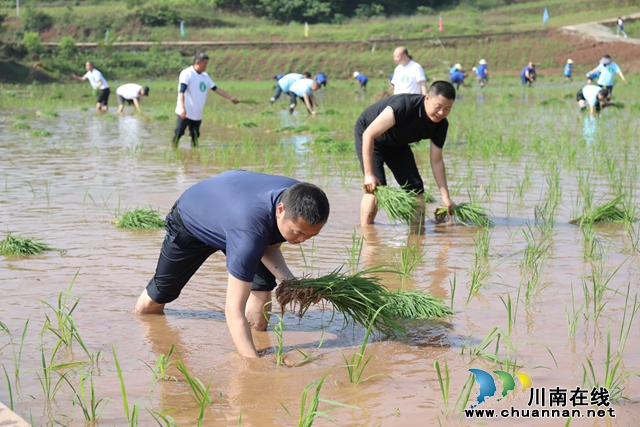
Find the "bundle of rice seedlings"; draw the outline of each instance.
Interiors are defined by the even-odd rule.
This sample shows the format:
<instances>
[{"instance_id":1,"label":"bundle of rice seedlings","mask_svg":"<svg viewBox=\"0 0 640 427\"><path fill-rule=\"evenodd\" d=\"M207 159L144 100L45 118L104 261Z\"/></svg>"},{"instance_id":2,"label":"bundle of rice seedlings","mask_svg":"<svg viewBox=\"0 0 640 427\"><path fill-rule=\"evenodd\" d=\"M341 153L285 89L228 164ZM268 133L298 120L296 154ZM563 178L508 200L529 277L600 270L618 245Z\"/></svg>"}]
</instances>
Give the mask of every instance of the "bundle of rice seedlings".
<instances>
[{"instance_id":1,"label":"bundle of rice seedlings","mask_svg":"<svg viewBox=\"0 0 640 427\"><path fill-rule=\"evenodd\" d=\"M400 221L409 224L414 217L418 207L415 192L405 190L401 188L393 188L386 186L377 186L375 192L379 208L384 209L392 222Z\"/></svg>"},{"instance_id":2,"label":"bundle of rice seedlings","mask_svg":"<svg viewBox=\"0 0 640 427\"><path fill-rule=\"evenodd\" d=\"M17 130L25 130L30 129L30 125L28 123L24 122L17 122L11 126L12 129Z\"/></svg>"},{"instance_id":3,"label":"bundle of rice seedlings","mask_svg":"<svg viewBox=\"0 0 640 427\"><path fill-rule=\"evenodd\" d=\"M148 208L137 208L133 210L126 210L122 215L118 214L116 218L112 222L118 227L132 229L154 229L163 228L165 225L165 219L161 218L158 211Z\"/></svg>"},{"instance_id":4,"label":"bundle of rice seedlings","mask_svg":"<svg viewBox=\"0 0 640 427\"><path fill-rule=\"evenodd\" d=\"M238 101L240 102L238 103L245 104L255 105L259 104L259 102L253 99L243 99Z\"/></svg>"},{"instance_id":5,"label":"bundle of rice seedlings","mask_svg":"<svg viewBox=\"0 0 640 427\"><path fill-rule=\"evenodd\" d=\"M619 101L610 101L606 103L606 107L613 107L619 109L623 109L625 108L625 104L623 102Z\"/></svg>"},{"instance_id":6,"label":"bundle of rice seedlings","mask_svg":"<svg viewBox=\"0 0 640 427\"><path fill-rule=\"evenodd\" d=\"M242 121L237 124L238 129L239 128L244 127L251 128L259 126L254 122L250 121Z\"/></svg>"},{"instance_id":7,"label":"bundle of rice seedlings","mask_svg":"<svg viewBox=\"0 0 640 427\"><path fill-rule=\"evenodd\" d=\"M0 242L0 254L5 255L32 255L39 254L46 251L50 251L54 249L43 243L31 238L26 238L18 236L13 236L10 231L4 240Z\"/></svg>"},{"instance_id":8,"label":"bundle of rice seedlings","mask_svg":"<svg viewBox=\"0 0 640 427\"><path fill-rule=\"evenodd\" d=\"M382 307L372 325L375 329L386 334L396 331L402 333L404 329L398 320L440 317L452 313L440 300L420 291L390 291L380 283L380 279L375 276L364 276L383 271L378 268L372 268L352 275L342 274L339 269L327 275L316 278L301 278L282 282L276 290L276 297L283 314L288 305L291 312L301 318L312 304L320 298L325 302L330 302L334 310L344 314L345 326L354 323L367 327L378 310Z\"/></svg>"},{"instance_id":9,"label":"bundle of rice seedlings","mask_svg":"<svg viewBox=\"0 0 640 427\"><path fill-rule=\"evenodd\" d=\"M485 209L475 204L469 203L461 203L451 207L452 213L458 222L468 226L472 225L476 225L484 227L488 227L492 225L492 223L489 219L485 211ZM446 206L439 206L435 211L435 219L436 223L441 223L445 221L448 214Z\"/></svg>"},{"instance_id":10,"label":"bundle of rice seedlings","mask_svg":"<svg viewBox=\"0 0 640 427\"><path fill-rule=\"evenodd\" d=\"M570 224L576 224L580 225L585 224L590 224L598 222L613 223L618 223L623 222L628 217L628 213L623 208L617 207L623 201L624 195L621 195L611 201L601 206L592 207L589 211L585 211L583 215L577 218L570 220ZM631 218L631 222L635 220L635 218Z\"/></svg>"}]
</instances>

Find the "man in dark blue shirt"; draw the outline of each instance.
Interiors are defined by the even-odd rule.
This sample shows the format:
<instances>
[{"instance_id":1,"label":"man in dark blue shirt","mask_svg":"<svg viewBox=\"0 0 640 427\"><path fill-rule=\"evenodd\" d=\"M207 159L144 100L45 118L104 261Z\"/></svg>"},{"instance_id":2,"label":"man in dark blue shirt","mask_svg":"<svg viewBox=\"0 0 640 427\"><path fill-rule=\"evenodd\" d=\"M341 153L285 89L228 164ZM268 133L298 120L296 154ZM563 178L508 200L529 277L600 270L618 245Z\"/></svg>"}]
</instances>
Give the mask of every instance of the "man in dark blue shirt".
<instances>
[{"instance_id":1,"label":"man in dark blue shirt","mask_svg":"<svg viewBox=\"0 0 640 427\"><path fill-rule=\"evenodd\" d=\"M358 118L354 131L356 151L364 174L364 185L365 193L362 198L360 217L362 226L372 225L378 210L374 193L376 186L387 185L384 168L384 163L390 168L398 184L417 195L420 210L416 218L420 223L424 215L423 182L420 176L410 144L425 139L430 139L430 161L432 170L444 204L450 212L450 208L454 203L450 200L442 151L448 128L447 117L451 110L457 93L451 83L443 81L435 81L429 89L427 95L415 94L400 94L386 98L367 108Z\"/></svg>"},{"instance_id":2,"label":"man in dark blue shirt","mask_svg":"<svg viewBox=\"0 0 640 427\"><path fill-rule=\"evenodd\" d=\"M265 330L268 324L264 314L270 310L271 292L279 281L293 278L280 251L280 245L284 242L299 244L318 234L328 219L329 203L324 192L314 185L289 178L241 171L228 171L191 186L178 200L166 218L166 236L163 243L155 274L137 301L135 311L140 314L157 314L163 312L164 305L176 299L188 281L210 255L220 250L226 254L229 274L225 311L228 326L234 343L241 354L247 357L257 357L249 328Z\"/></svg>"}]
</instances>

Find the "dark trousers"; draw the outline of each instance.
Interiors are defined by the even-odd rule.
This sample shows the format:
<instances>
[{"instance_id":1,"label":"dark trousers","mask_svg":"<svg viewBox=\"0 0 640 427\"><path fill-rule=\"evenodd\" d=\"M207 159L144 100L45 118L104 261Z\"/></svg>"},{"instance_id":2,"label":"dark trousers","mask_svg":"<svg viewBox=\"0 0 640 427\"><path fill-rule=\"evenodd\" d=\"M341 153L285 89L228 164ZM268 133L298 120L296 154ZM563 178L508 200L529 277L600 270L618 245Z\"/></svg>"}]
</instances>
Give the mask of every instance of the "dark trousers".
<instances>
[{"instance_id":1,"label":"dark trousers","mask_svg":"<svg viewBox=\"0 0 640 427\"><path fill-rule=\"evenodd\" d=\"M273 102L277 101L283 92L281 87L278 85L280 84L276 84L275 92L274 93L271 99L271 102Z\"/></svg>"},{"instance_id":2,"label":"dark trousers","mask_svg":"<svg viewBox=\"0 0 640 427\"><path fill-rule=\"evenodd\" d=\"M179 139L184 135L188 126L191 138L191 143L192 147L198 147L198 140L200 136L200 130L201 120L192 120L187 118L183 119L178 115L172 143L175 148L177 148L179 143Z\"/></svg>"},{"instance_id":3,"label":"dark trousers","mask_svg":"<svg viewBox=\"0 0 640 427\"><path fill-rule=\"evenodd\" d=\"M219 250L199 240L188 231L182 222L177 210L176 204L166 218L166 235L163 242L154 277L150 281L147 287L147 293L154 302L162 304L168 303L178 298L183 288L209 256ZM275 276L260 262L252 284L252 291L272 291L276 286Z\"/></svg>"}]
</instances>

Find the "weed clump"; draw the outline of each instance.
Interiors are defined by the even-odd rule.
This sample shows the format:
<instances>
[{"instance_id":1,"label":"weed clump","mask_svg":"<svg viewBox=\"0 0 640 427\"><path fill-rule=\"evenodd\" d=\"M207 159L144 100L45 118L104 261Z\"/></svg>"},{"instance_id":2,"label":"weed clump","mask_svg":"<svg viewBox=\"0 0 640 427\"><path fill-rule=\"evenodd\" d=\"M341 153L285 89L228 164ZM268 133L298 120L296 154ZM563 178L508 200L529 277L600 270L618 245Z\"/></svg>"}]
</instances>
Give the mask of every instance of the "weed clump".
<instances>
[{"instance_id":1,"label":"weed clump","mask_svg":"<svg viewBox=\"0 0 640 427\"><path fill-rule=\"evenodd\" d=\"M417 201L415 197L416 193L412 191L408 191L402 188L393 188L386 186L376 186L375 195L377 200L378 206L386 211L387 215L392 222L401 222L409 224L414 217L418 207Z\"/></svg>"},{"instance_id":2,"label":"weed clump","mask_svg":"<svg viewBox=\"0 0 640 427\"><path fill-rule=\"evenodd\" d=\"M157 121L164 121L169 120L169 116L165 114L154 115L153 119Z\"/></svg>"},{"instance_id":3,"label":"weed clump","mask_svg":"<svg viewBox=\"0 0 640 427\"><path fill-rule=\"evenodd\" d=\"M148 208L137 208L133 210L127 210L122 214L117 214L115 219L112 221L118 228L139 229L157 229L165 226L165 220L161 218L158 211Z\"/></svg>"},{"instance_id":4,"label":"weed clump","mask_svg":"<svg viewBox=\"0 0 640 427\"><path fill-rule=\"evenodd\" d=\"M245 127L248 128L253 128L258 126L255 122L249 121L242 121L237 124L238 129L239 128Z\"/></svg>"},{"instance_id":5,"label":"weed clump","mask_svg":"<svg viewBox=\"0 0 640 427\"><path fill-rule=\"evenodd\" d=\"M488 227L492 225L484 208L471 203L460 203L451 207L452 214L458 222L467 226L476 225L483 227ZM448 215L446 206L439 206L435 211L435 223L443 223Z\"/></svg>"},{"instance_id":6,"label":"weed clump","mask_svg":"<svg viewBox=\"0 0 640 427\"><path fill-rule=\"evenodd\" d=\"M34 137L48 137L53 135L52 133L44 129L36 129L29 134Z\"/></svg>"},{"instance_id":7,"label":"weed clump","mask_svg":"<svg viewBox=\"0 0 640 427\"><path fill-rule=\"evenodd\" d=\"M24 122L17 122L11 126L12 129L17 130L26 130L30 129L30 125L28 123Z\"/></svg>"},{"instance_id":8,"label":"weed clump","mask_svg":"<svg viewBox=\"0 0 640 427\"><path fill-rule=\"evenodd\" d=\"M606 223L619 223L627 221L632 222L636 220L635 216L630 218L630 214L624 208L619 207L623 200L623 194L613 200L600 206L593 207L590 209L584 212L582 216L570 220L570 224L576 224L580 225L597 223L601 222Z\"/></svg>"},{"instance_id":9,"label":"weed clump","mask_svg":"<svg viewBox=\"0 0 640 427\"><path fill-rule=\"evenodd\" d=\"M550 99L546 99L540 102L539 106L551 106L558 105L558 106L566 104L562 100L555 98L548 98Z\"/></svg>"},{"instance_id":10,"label":"weed clump","mask_svg":"<svg viewBox=\"0 0 640 427\"><path fill-rule=\"evenodd\" d=\"M402 332L403 328L398 321L405 319L419 319L441 317L453 313L440 300L422 291L390 291L380 283L380 278L369 275L385 271L377 267L349 275L343 274L338 269L327 275L316 278L302 278L283 281L276 290L276 297L283 314L288 305L290 311L300 318L305 314L309 307L320 299L331 304L334 310L344 314L345 324L356 323L366 327L373 321L373 328L387 334L393 331ZM378 310L378 314L374 320L374 315Z\"/></svg>"},{"instance_id":11,"label":"weed clump","mask_svg":"<svg viewBox=\"0 0 640 427\"><path fill-rule=\"evenodd\" d=\"M46 251L50 251L54 249L43 243L31 238L27 238L19 236L14 236L9 232L4 240L0 241L0 254L5 255L34 255L42 253Z\"/></svg>"},{"instance_id":12,"label":"weed clump","mask_svg":"<svg viewBox=\"0 0 640 427\"><path fill-rule=\"evenodd\" d=\"M11 117L14 118L12 119L19 121L29 120L28 119L29 117L27 115L23 114L17 114Z\"/></svg>"},{"instance_id":13,"label":"weed clump","mask_svg":"<svg viewBox=\"0 0 640 427\"><path fill-rule=\"evenodd\" d=\"M49 109L44 109L46 110L38 111L36 113L37 116L46 117L58 117L59 115L55 110Z\"/></svg>"}]
</instances>

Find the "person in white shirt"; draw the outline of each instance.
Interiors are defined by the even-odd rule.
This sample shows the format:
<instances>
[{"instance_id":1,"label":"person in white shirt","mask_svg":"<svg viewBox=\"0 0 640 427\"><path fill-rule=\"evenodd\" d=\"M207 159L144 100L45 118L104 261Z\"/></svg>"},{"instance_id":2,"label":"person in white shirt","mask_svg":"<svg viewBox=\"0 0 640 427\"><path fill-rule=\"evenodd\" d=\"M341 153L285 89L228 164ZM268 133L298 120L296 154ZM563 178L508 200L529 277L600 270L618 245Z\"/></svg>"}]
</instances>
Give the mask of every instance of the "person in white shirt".
<instances>
[{"instance_id":1,"label":"person in white shirt","mask_svg":"<svg viewBox=\"0 0 640 427\"><path fill-rule=\"evenodd\" d=\"M108 100L110 93L110 89L108 84L101 72L94 67L94 62L88 61L85 65L87 72L84 76L80 77L74 73L70 76L77 81L89 81L93 89L99 89L99 94L97 100L96 108L98 112L108 112Z\"/></svg>"},{"instance_id":2,"label":"person in white shirt","mask_svg":"<svg viewBox=\"0 0 640 427\"><path fill-rule=\"evenodd\" d=\"M178 147L180 137L184 134L188 126L192 142L192 147L197 147L200 134L200 127L202 119L202 114L207 98L207 91L210 89L235 104L239 102L238 100L219 88L215 84L205 71L208 64L209 56L203 52L199 52L194 57L193 65L182 71L179 76L179 82L177 104L175 111L178 117L172 143L174 148Z\"/></svg>"},{"instance_id":3,"label":"person in white shirt","mask_svg":"<svg viewBox=\"0 0 640 427\"><path fill-rule=\"evenodd\" d=\"M126 84L119 87L116 92L119 106L118 113L122 113L124 108L124 104L127 103L130 105L134 105L136 109L139 113L142 113L139 104L141 96L149 96L149 86L141 86L136 84L130 83L131 84Z\"/></svg>"},{"instance_id":4,"label":"person in white shirt","mask_svg":"<svg viewBox=\"0 0 640 427\"><path fill-rule=\"evenodd\" d=\"M413 60L404 46L399 46L394 51L394 61L398 64L393 74L393 77L390 83L394 89L394 95L405 93L427 95L426 77L422 66Z\"/></svg>"}]
</instances>

